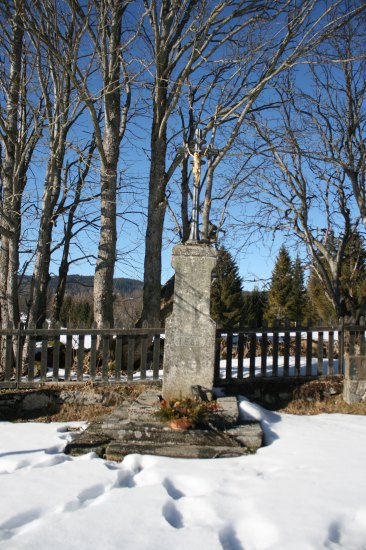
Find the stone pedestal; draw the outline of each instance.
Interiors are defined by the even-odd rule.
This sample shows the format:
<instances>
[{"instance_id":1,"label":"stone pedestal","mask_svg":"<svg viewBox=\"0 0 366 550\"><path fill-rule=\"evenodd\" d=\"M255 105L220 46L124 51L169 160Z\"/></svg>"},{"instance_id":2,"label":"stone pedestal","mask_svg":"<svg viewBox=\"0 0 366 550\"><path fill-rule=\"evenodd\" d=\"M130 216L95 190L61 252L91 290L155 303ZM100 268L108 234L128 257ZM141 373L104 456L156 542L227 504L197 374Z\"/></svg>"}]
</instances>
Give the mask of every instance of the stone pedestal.
<instances>
[{"instance_id":1,"label":"stone pedestal","mask_svg":"<svg viewBox=\"0 0 366 550\"><path fill-rule=\"evenodd\" d=\"M184 244L175 246L172 255L172 265L175 270L175 285L173 307L173 312L166 322L166 331L164 357L163 395L165 399L191 397L192 393L191 387L197 385L212 389L214 377L216 323L210 317L211 274L217 260L217 251L207 245L198 243L196 244Z\"/></svg>"},{"instance_id":2,"label":"stone pedestal","mask_svg":"<svg viewBox=\"0 0 366 550\"><path fill-rule=\"evenodd\" d=\"M366 402L366 355L352 355L346 352L345 359L345 374L343 396L344 401L350 404L362 402Z\"/></svg>"}]
</instances>

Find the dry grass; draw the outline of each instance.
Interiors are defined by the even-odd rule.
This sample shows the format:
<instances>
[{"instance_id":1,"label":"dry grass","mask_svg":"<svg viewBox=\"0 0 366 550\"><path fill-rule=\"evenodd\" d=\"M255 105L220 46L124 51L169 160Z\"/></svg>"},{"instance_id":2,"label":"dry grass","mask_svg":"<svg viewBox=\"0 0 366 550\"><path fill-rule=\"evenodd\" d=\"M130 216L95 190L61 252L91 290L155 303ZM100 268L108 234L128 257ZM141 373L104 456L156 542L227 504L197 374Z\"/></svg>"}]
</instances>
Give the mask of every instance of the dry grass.
<instances>
[{"instance_id":1,"label":"dry grass","mask_svg":"<svg viewBox=\"0 0 366 550\"><path fill-rule=\"evenodd\" d=\"M366 415L366 403L348 404L343 400L341 395L338 395L329 397L319 401L311 401L304 399L294 399L285 407L278 409L278 412L289 413L287 414L304 415L331 414L338 413L343 414Z\"/></svg>"},{"instance_id":2,"label":"dry grass","mask_svg":"<svg viewBox=\"0 0 366 550\"><path fill-rule=\"evenodd\" d=\"M122 385L113 387L88 384L84 384L80 386L82 396L90 392L103 395L102 402L87 404L72 402L62 404L57 410L52 409L43 415L36 418L32 415L27 418L17 418L16 422L64 422L83 421L90 422L102 415L109 414L126 400L131 401L137 398L140 393L152 387L148 384L138 384ZM343 381L342 377L310 381L294 389L292 397L286 405L282 404L270 408L283 413L301 415L332 414L336 413L362 415L366 415L366 403L361 403L349 405L342 400ZM248 395L251 400L256 401L252 396ZM259 403L265 407L265 403ZM60 388L56 386L55 390Z\"/></svg>"},{"instance_id":3,"label":"dry grass","mask_svg":"<svg viewBox=\"0 0 366 550\"><path fill-rule=\"evenodd\" d=\"M52 413L32 419L18 419L14 422L38 422L42 423L59 422L69 422L84 421L89 422L93 421L98 417L110 413L114 410L115 406L106 406L101 404L83 405L65 403L61 408L61 410L56 413Z\"/></svg>"},{"instance_id":4,"label":"dry grass","mask_svg":"<svg viewBox=\"0 0 366 550\"><path fill-rule=\"evenodd\" d=\"M80 385L78 389L81 397L89 394L93 395L102 395L102 401L94 403L66 402L57 406L51 406L48 411L43 414L38 414L31 411L28 415L26 410L18 417L11 420L15 422L39 422L43 423L54 422L66 422L83 421L90 422L96 419L97 417L111 413L116 407L127 401L132 402L145 390L151 388L151 384L125 384L111 386L86 383ZM47 386L47 390L58 392L60 391L60 386ZM26 393L33 390L17 390L21 393ZM15 391L11 390L12 394Z\"/></svg>"},{"instance_id":5,"label":"dry grass","mask_svg":"<svg viewBox=\"0 0 366 550\"><path fill-rule=\"evenodd\" d=\"M320 400L311 401L304 399L294 399L285 407L277 409L278 412L297 415L307 415L330 414L338 413L343 414L366 415L366 403L359 403L350 405L344 402L341 395L337 395ZM59 412L43 416L33 420L39 422L61 422L84 421L89 422L94 421L97 417L111 413L114 409L115 405L108 406L100 404L86 405L84 406L76 404L64 404ZM28 420L20 420L24 422Z\"/></svg>"}]
</instances>

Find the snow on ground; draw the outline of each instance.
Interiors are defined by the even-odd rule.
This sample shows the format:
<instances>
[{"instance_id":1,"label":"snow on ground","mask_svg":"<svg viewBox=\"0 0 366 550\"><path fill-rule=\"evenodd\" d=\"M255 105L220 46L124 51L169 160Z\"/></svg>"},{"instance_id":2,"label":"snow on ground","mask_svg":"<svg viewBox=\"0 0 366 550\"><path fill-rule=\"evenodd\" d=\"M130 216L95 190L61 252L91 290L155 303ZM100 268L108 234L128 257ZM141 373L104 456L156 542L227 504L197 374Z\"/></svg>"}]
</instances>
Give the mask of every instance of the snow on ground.
<instances>
[{"instance_id":1,"label":"snow on ground","mask_svg":"<svg viewBox=\"0 0 366 550\"><path fill-rule=\"evenodd\" d=\"M266 377L272 377L273 361L273 356L267 356L266 361ZM277 376L280 377L284 375L284 356L278 356ZM249 377L250 373L250 358L244 358L243 363L243 378ZM295 356L289 356L289 376L296 376L295 361ZM261 377L261 357L255 357L255 377ZM238 358L232 358L232 377L237 379L238 371ZM300 357L300 368L299 373L302 377L306 375L306 357ZM311 365L311 375L316 376L318 372L318 359L313 357ZM222 359L220 362L220 378L225 379L226 377L226 359ZM329 363L327 358L323 358L321 375L328 375ZM333 374L339 374L339 363L338 359L334 359L333 364Z\"/></svg>"},{"instance_id":2,"label":"snow on ground","mask_svg":"<svg viewBox=\"0 0 366 550\"><path fill-rule=\"evenodd\" d=\"M266 377L272 377L273 360L273 356L268 356L266 360ZM250 359L246 357L243 361L243 378L249 377L250 373ZM277 376L280 377L284 375L284 357L279 355L278 359ZM295 357L291 356L289 359L289 376L296 376L295 361ZM255 377L261 377L261 357L255 357ZM238 358L232 358L232 378L237 378L238 372ZM226 379L226 359L220 360L220 379ZM300 357L300 376L306 376L306 357ZM318 362L317 358L312 358L311 374L316 377L318 370ZM322 366L322 375L328 375L328 359L324 358ZM338 359L334 359L333 364L333 374L339 374L339 364ZM47 367L46 379L53 381L53 367ZM154 373L152 369L146 369L146 380L153 380ZM65 379L65 369L61 368L58 371L58 379L61 381ZM141 380L141 372L136 370L133 374L133 381ZM70 376L70 380L77 381L77 371L71 371ZM127 375L122 373L120 380L122 382L128 381ZM83 373L83 381L90 381L90 375ZM163 370L159 369L159 378L162 379L163 375ZM101 376L97 375L95 381L101 381ZM111 382L115 380L115 376L110 376L109 379ZM40 378L36 377L34 382L39 382ZM26 375L23 380L27 380Z\"/></svg>"},{"instance_id":3,"label":"snow on ground","mask_svg":"<svg viewBox=\"0 0 366 550\"><path fill-rule=\"evenodd\" d=\"M64 424L22 424L0 423L0 547L9 550L88 550L92 548L132 550L313 550L322 549L366 550L366 417L345 415L295 416L271 413L243 399L241 406L243 417L260 419L265 432L267 445L253 455L239 458L208 460L188 460L136 455L129 455L122 463L106 462L91 454L76 458L67 457L61 452L71 435Z\"/></svg>"}]
</instances>

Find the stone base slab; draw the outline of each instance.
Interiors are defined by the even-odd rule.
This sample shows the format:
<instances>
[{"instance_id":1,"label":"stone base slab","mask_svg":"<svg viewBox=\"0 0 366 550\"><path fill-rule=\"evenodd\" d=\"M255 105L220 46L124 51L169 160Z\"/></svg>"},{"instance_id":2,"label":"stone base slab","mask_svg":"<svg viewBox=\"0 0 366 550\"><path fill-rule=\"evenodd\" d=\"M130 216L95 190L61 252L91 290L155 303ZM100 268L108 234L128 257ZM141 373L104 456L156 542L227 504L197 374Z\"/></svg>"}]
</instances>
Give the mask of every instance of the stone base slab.
<instances>
[{"instance_id":1,"label":"stone base slab","mask_svg":"<svg viewBox=\"0 0 366 550\"><path fill-rule=\"evenodd\" d=\"M134 453L183 458L208 458L233 457L253 453L262 445L263 434L259 422L240 422L237 401L235 397L218 398L220 413L214 416L214 421L205 429L179 430L173 430L164 423L154 418L153 412L158 408L152 404L158 402L158 394L153 395L147 392L151 395L143 395L132 404L128 404L118 408L111 414L94 422L82 433L76 436L72 442L67 445L66 453L76 456L90 452L95 452L104 459L120 461L128 454ZM138 410L140 406L142 416L138 419ZM148 414L147 407L153 407L152 411Z\"/></svg>"},{"instance_id":2,"label":"stone base slab","mask_svg":"<svg viewBox=\"0 0 366 550\"><path fill-rule=\"evenodd\" d=\"M366 380L353 380L345 379L344 381L343 398L346 403L351 404L366 402Z\"/></svg>"}]
</instances>

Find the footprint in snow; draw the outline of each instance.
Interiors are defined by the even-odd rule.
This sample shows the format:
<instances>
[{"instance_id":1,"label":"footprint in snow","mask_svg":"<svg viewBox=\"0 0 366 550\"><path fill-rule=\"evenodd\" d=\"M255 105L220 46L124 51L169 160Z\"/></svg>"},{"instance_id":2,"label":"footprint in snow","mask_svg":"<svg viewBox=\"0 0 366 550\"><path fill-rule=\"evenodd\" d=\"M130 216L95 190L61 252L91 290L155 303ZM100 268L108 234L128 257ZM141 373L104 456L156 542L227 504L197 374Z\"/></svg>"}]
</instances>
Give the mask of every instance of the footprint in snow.
<instances>
[{"instance_id":1,"label":"footprint in snow","mask_svg":"<svg viewBox=\"0 0 366 550\"><path fill-rule=\"evenodd\" d=\"M73 512L78 510L89 506L95 503L106 491L106 487L102 484L98 484L87 488L78 495L76 500L71 501L64 506L63 509L64 512Z\"/></svg>"},{"instance_id":2,"label":"footprint in snow","mask_svg":"<svg viewBox=\"0 0 366 550\"><path fill-rule=\"evenodd\" d=\"M164 505L162 512L164 518L172 527L176 529L180 529L184 527L182 514L180 513L175 504L175 503L170 500Z\"/></svg>"},{"instance_id":3,"label":"footprint in snow","mask_svg":"<svg viewBox=\"0 0 366 550\"><path fill-rule=\"evenodd\" d=\"M185 496L183 492L176 488L172 481L170 479L166 478L167 479L164 479L162 484L163 486L166 490L169 496L174 500L178 500Z\"/></svg>"},{"instance_id":4,"label":"footprint in snow","mask_svg":"<svg viewBox=\"0 0 366 550\"><path fill-rule=\"evenodd\" d=\"M0 525L0 540L7 540L18 534L19 530L25 526L39 519L42 515L42 509L34 509L14 516L6 521Z\"/></svg>"}]
</instances>

